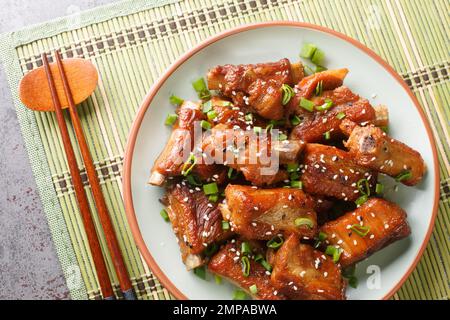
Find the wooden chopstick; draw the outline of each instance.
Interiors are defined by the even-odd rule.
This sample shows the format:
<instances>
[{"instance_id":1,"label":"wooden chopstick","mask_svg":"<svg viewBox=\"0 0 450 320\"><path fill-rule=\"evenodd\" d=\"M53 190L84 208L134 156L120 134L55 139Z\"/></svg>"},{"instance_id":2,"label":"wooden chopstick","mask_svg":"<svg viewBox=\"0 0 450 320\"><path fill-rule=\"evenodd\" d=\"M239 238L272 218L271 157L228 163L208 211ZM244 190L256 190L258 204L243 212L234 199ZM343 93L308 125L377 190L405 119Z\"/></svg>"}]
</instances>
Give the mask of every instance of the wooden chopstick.
<instances>
[{"instance_id":1,"label":"wooden chopstick","mask_svg":"<svg viewBox=\"0 0 450 320\"><path fill-rule=\"evenodd\" d=\"M69 110L72 122L83 160L91 187L95 203L103 230L105 235L106 241L112 260L119 282L121 290L126 300L135 300L136 298L132 286L120 249L119 245L102 192L96 171L83 131L70 88L64 69L59 51L55 51L56 60L66 96L69 106Z\"/></svg>"},{"instance_id":2,"label":"wooden chopstick","mask_svg":"<svg viewBox=\"0 0 450 320\"><path fill-rule=\"evenodd\" d=\"M111 300L116 299L107 270L105 260L103 259L102 252L90 211L88 202L78 167L74 151L71 142L63 113L57 93L55 85L46 54L44 53L42 58L53 102L55 108L57 121L61 134L64 148L70 172L72 177L75 193L89 245L101 290L104 299Z\"/></svg>"}]
</instances>

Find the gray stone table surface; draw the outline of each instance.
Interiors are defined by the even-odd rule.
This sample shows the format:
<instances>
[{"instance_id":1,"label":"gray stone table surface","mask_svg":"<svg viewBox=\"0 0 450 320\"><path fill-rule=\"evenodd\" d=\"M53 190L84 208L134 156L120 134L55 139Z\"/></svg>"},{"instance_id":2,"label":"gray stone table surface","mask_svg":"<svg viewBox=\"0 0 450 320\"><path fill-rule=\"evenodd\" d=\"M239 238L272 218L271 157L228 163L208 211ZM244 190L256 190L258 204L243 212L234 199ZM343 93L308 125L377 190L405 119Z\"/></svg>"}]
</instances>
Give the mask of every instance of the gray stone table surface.
<instances>
[{"instance_id":1,"label":"gray stone table surface","mask_svg":"<svg viewBox=\"0 0 450 320\"><path fill-rule=\"evenodd\" d=\"M71 299L62 273L36 187L16 116L3 66L0 69L0 299ZM17 30L25 26L45 21L115 1L110 0L0 0L0 33Z\"/></svg>"}]
</instances>

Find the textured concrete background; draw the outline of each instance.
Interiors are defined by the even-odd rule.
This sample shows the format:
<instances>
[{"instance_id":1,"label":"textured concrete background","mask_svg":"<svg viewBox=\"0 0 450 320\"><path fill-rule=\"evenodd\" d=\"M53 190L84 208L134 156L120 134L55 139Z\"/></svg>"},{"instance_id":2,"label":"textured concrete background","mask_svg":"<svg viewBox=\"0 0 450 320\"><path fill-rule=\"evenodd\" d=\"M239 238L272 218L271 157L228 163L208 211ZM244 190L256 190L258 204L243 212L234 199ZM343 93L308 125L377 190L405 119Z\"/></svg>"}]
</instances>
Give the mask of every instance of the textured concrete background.
<instances>
[{"instance_id":1,"label":"textured concrete background","mask_svg":"<svg viewBox=\"0 0 450 320\"><path fill-rule=\"evenodd\" d=\"M3 68L1 66L0 71L0 299L66 299L70 298L51 238L29 163ZM111 0L0 0L0 33L17 30L25 26L67 15L72 13L115 1Z\"/></svg>"}]
</instances>

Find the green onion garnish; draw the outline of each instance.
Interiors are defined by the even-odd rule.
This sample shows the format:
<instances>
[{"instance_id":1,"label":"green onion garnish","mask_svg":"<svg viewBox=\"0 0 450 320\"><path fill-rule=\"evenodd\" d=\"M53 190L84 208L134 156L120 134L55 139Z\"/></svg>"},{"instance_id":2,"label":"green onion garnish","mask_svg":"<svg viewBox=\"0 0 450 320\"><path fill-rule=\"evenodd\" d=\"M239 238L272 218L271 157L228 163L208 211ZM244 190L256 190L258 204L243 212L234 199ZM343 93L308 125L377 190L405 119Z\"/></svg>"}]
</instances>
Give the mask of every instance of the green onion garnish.
<instances>
[{"instance_id":1,"label":"green onion garnish","mask_svg":"<svg viewBox=\"0 0 450 320\"><path fill-rule=\"evenodd\" d=\"M270 272L272 271L272 267L264 258L262 261L261 259L259 263L268 271Z\"/></svg>"},{"instance_id":2,"label":"green onion garnish","mask_svg":"<svg viewBox=\"0 0 450 320\"><path fill-rule=\"evenodd\" d=\"M356 199L355 203L357 206L361 206L363 204L368 200L368 196L367 195L363 195L361 196L357 199Z\"/></svg>"},{"instance_id":3,"label":"green onion garnish","mask_svg":"<svg viewBox=\"0 0 450 320\"><path fill-rule=\"evenodd\" d=\"M320 105L321 106L316 106L316 110L321 111L325 111L329 109L333 106L333 101L330 99L326 99L324 104Z\"/></svg>"},{"instance_id":4,"label":"green onion garnish","mask_svg":"<svg viewBox=\"0 0 450 320\"><path fill-rule=\"evenodd\" d=\"M253 121L253 114L251 113L247 113L244 117L246 121Z\"/></svg>"},{"instance_id":5,"label":"green onion garnish","mask_svg":"<svg viewBox=\"0 0 450 320\"><path fill-rule=\"evenodd\" d=\"M328 131L323 134L325 140L330 140L331 136L331 135L330 131Z\"/></svg>"},{"instance_id":6,"label":"green onion garnish","mask_svg":"<svg viewBox=\"0 0 450 320\"><path fill-rule=\"evenodd\" d=\"M342 272L342 276L347 279L350 286L354 288L356 288L358 284L358 280L355 275L355 266L354 266L346 268Z\"/></svg>"},{"instance_id":7,"label":"green onion garnish","mask_svg":"<svg viewBox=\"0 0 450 320\"><path fill-rule=\"evenodd\" d=\"M237 171L230 167L228 170L227 174L228 178L232 180L236 179L238 175L238 171Z\"/></svg>"},{"instance_id":8,"label":"green onion garnish","mask_svg":"<svg viewBox=\"0 0 450 320\"><path fill-rule=\"evenodd\" d=\"M291 119L290 121L293 126L295 126L301 123L301 120L298 116L294 115Z\"/></svg>"},{"instance_id":9,"label":"green onion garnish","mask_svg":"<svg viewBox=\"0 0 450 320\"><path fill-rule=\"evenodd\" d=\"M171 222L170 221L167 211L164 209L163 208L160 212L161 217L167 222Z\"/></svg>"},{"instance_id":10,"label":"green onion garnish","mask_svg":"<svg viewBox=\"0 0 450 320\"><path fill-rule=\"evenodd\" d=\"M223 222L222 220L222 230L229 230L230 228L230 224L229 222L224 220Z\"/></svg>"},{"instance_id":11,"label":"green onion garnish","mask_svg":"<svg viewBox=\"0 0 450 320\"><path fill-rule=\"evenodd\" d=\"M217 202L219 198L218 194L211 194L213 195L209 195L208 200L211 202Z\"/></svg>"},{"instance_id":12,"label":"green onion garnish","mask_svg":"<svg viewBox=\"0 0 450 320\"><path fill-rule=\"evenodd\" d=\"M211 95L206 85L204 78L200 78L198 79L192 83L192 85L194 89L197 93L199 98L203 100L207 100L210 99Z\"/></svg>"},{"instance_id":13,"label":"green onion garnish","mask_svg":"<svg viewBox=\"0 0 450 320\"><path fill-rule=\"evenodd\" d=\"M166 118L165 123L165 125L170 126L172 126L176 121L178 117L177 115L173 113L169 113Z\"/></svg>"},{"instance_id":14,"label":"green onion garnish","mask_svg":"<svg viewBox=\"0 0 450 320\"><path fill-rule=\"evenodd\" d=\"M267 242L267 247L274 249L281 247L284 242L284 239L278 235Z\"/></svg>"},{"instance_id":15,"label":"green onion garnish","mask_svg":"<svg viewBox=\"0 0 450 320\"><path fill-rule=\"evenodd\" d=\"M207 118L211 121L217 117L217 112L213 110L209 111L207 113Z\"/></svg>"},{"instance_id":16,"label":"green onion garnish","mask_svg":"<svg viewBox=\"0 0 450 320\"><path fill-rule=\"evenodd\" d=\"M241 243L241 250L242 254L250 254L251 252L251 247L249 243L244 241L244 242Z\"/></svg>"},{"instance_id":17,"label":"green onion garnish","mask_svg":"<svg viewBox=\"0 0 450 320\"><path fill-rule=\"evenodd\" d=\"M194 274L200 278L204 280L206 280L206 271L204 266L200 266L202 267L198 267L194 269Z\"/></svg>"},{"instance_id":18,"label":"green onion garnish","mask_svg":"<svg viewBox=\"0 0 450 320\"><path fill-rule=\"evenodd\" d=\"M260 134L262 130L262 128L257 126L256 125L253 129L256 134Z\"/></svg>"},{"instance_id":19,"label":"green onion garnish","mask_svg":"<svg viewBox=\"0 0 450 320\"><path fill-rule=\"evenodd\" d=\"M202 105L202 109L203 113L207 113L212 110L212 101L210 100L205 102Z\"/></svg>"},{"instance_id":20,"label":"green onion garnish","mask_svg":"<svg viewBox=\"0 0 450 320\"><path fill-rule=\"evenodd\" d=\"M202 184L198 177L192 174L190 174L186 176L186 178L189 184L193 186L201 186Z\"/></svg>"},{"instance_id":21,"label":"green onion garnish","mask_svg":"<svg viewBox=\"0 0 450 320\"><path fill-rule=\"evenodd\" d=\"M350 229L352 230L359 235L359 236L364 237L369 233L370 229L370 227L366 226L362 226L359 224L353 224Z\"/></svg>"},{"instance_id":22,"label":"green onion garnish","mask_svg":"<svg viewBox=\"0 0 450 320\"><path fill-rule=\"evenodd\" d=\"M314 110L314 103L311 101L305 98L301 98L299 105L299 106L308 111L311 112Z\"/></svg>"},{"instance_id":23,"label":"green onion garnish","mask_svg":"<svg viewBox=\"0 0 450 320\"><path fill-rule=\"evenodd\" d=\"M384 189L384 185L380 183L377 183L376 185L375 192L379 195L383 193Z\"/></svg>"},{"instance_id":24,"label":"green onion garnish","mask_svg":"<svg viewBox=\"0 0 450 320\"><path fill-rule=\"evenodd\" d=\"M215 283L219 285L222 284L222 278L220 276L216 275L215 274L214 280L215 278Z\"/></svg>"},{"instance_id":25,"label":"green onion garnish","mask_svg":"<svg viewBox=\"0 0 450 320\"><path fill-rule=\"evenodd\" d=\"M316 96L320 96L322 94L323 90L323 80L321 80L321 82L320 80L316 86L315 90L315 94Z\"/></svg>"},{"instance_id":26,"label":"green onion garnish","mask_svg":"<svg viewBox=\"0 0 450 320\"><path fill-rule=\"evenodd\" d=\"M314 223L311 219L307 218L306 218L298 217L300 218L296 218L294 222L295 226L299 227L304 225L311 229L314 227Z\"/></svg>"},{"instance_id":27,"label":"green onion garnish","mask_svg":"<svg viewBox=\"0 0 450 320\"><path fill-rule=\"evenodd\" d=\"M207 195L217 194L219 190L218 189L217 183L213 182L214 183L211 183L203 185L203 190L206 196Z\"/></svg>"},{"instance_id":28,"label":"green onion garnish","mask_svg":"<svg viewBox=\"0 0 450 320\"><path fill-rule=\"evenodd\" d=\"M247 295L244 291L240 290L236 290L234 293L233 300L245 300L247 299Z\"/></svg>"},{"instance_id":29,"label":"green onion garnish","mask_svg":"<svg viewBox=\"0 0 450 320\"><path fill-rule=\"evenodd\" d=\"M287 165L287 172L291 173L297 171L298 171L299 167L299 164L297 163L290 163L288 164Z\"/></svg>"},{"instance_id":30,"label":"green onion garnish","mask_svg":"<svg viewBox=\"0 0 450 320\"><path fill-rule=\"evenodd\" d=\"M196 164L196 157L192 154L191 154L187 161L184 164L181 172L183 176L187 176L189 174Z\"/></svg>"},{"instance_id":31,"label":"green onion garnish","mask_svg":"<svg viewBox=\"0 0 450 320\"><path fill-rule=\"evenodd\" d=\"M336 116L337 119L341 120L345 118L346 116L347 115L343 112L339 112Z\"/></svg>"},{"instance_id":32,"label":"green onion garnish","mask_svg":"<svg viewBox=\"0 0 450 320\"><path fill-rule=\"evenodd\" d=\"M303 185L302 181L291 181L290 184L292 188L295 188L302 189Z\"/></svg>"},{"instance_id":33,"label":"green onion garnish","mask_svg":"<svg viewBox=\"0 0 450 320\"><path fill-rule=\"evenodd\" d=\"M257 294L258 290L256 285L255 284L249 287L249 291L253 294Z\"/></svg>"},{"instance_id":34,"label":"green onion garnish","mask_svg":"<svg viewBox=\"0 0 450 320\"><path fill-rule=\"evenodd\" d=\"M332 257L334 263L336 263L339 261L342 251L338 248L335 247L331 245L327 246L327 247L325 251L325 255L326 254Z\"/></svg>"},{"instance_id":35,"label":"green onion garnish","mask_svg":"<svg viewBox=\"0 0 450 320\"><path fill-rule=\"evenodd\" d=\"M321 244L321 243L327 239L327 234L323 232L319 232L318 236L315 242L314 247L315 248L317 249Z\"/></svg>"},{"instance_id":36,"label":"green onion garnish","mask_svg":"<svg viewBox=\"0 0 450 320\"><path fill-rule=\"evenodd\" d=\"M411 171L407 170L394 177L396 178L394 179L398 182L409 179L413 176L412 175Z\"/></svg>"},{"instance_id":37,"label":"green onion garnish","mask_svg":"<svg viewBox=\"0 0 450 320\"><path fill-rule=\"evenodd\" d=\"M278 137L278 140L281 141L287 140L287 138L288 138L286 134L280 133Z\"/></svg>"},{"instance_id":38,"label":"green onion garnish","mask_svg":"<svg viewBox=\"0 0 450 320\"><path fill-rule=\"evenodd\" d=\"M217 244L213 243L207 247L203 252L207 257L211 257L216 251L217 253L218 248L219 248Z\"/></svg>"},{"instance_id":39,"label":"green onion garnish","mask_svg":"<svg viewBox=\"0 0 450 320\"><path fill-rule=\"evenodd\" d=\"M320 66L322 65L325 58L325 53L321 50L318 47L314 52L312 58L311 56L311 61L316 65Z\"/></svg>"},{"instance_id":40,"label":"green onion garnish","mask_svg":"<svg viewBox=\"0 0 450 320\"><path fill-rule=\"evenodd\" d=\"M387 133L389 132L389 127L387 126L383 126L379 128L384 132Z\"/></svg>"},{"instance_id":41,"label":"green onion garnish","mask_svg":"<svg viewBox=\"0 0 450 320\"><path fill-rule=\"evenodd\" d=\"M266 133L267 133L271 132L274 126L274 125L273 123L269 123L266 127L265 129Z\"/></svg>"},{"instance_id":42,"label":"green onion garnish","mask_svg":"<svg viewBox=\"0 0 450 320\"><path fill-rule=\"evenodd\" d=\"M255 262L260 262L258 261L264 260L264 258L262 254L258 253L254 258Z\"/></svg>"},{"instance_id":43,"label":"green onion garnish","mask_svg":"<svg viewBox=\"0 0 450 320\"><path fill-rule=\"evenodd\" d=\"M295 93L292 87L291 87L287 84L283 84L281 90L282 88L282 105L286 105L291 99L295 94Z\"/></svg>"},{"instance_id":44,"label":"green onion garnish","mask_svg":"<svg viewBox=\"0 0 450 320\"><path fill-rule=\"evenodd\" d=\"M171 104L179 106L180 105L184 102L184 100L177 96L172 94L169 99L169 100Z\"/></svg>"},{"instance_id":45,"label":"green onion garnish","mask_svg":"<svg viewBox=\"0 0 450 320\"><path fill-rule=\"evenodd\" d=\"M348 284L353 288L357 288L358 284L358 278L354 276L348 279Z\"/></svg>"},{"instance_id":46,"label":"green onion garnish","mask_svg":"<svg viewBox=\"0 0 450 320\"><path fill-rule=\"evenodd\" d=\"M302 48L300 55L301 57L309 59L311 58L317 49L317 46L311 43L306 43Z\"/></svg>"},{"instance_id":47,"label":"green onion garnish","mask_svg":"<svg viewBox=\"0 0 450 320\"><path fill-rule=\"evenodd\" d=\"M365 179L360 179L357 183L357 187L361 194L364 195L370 196L370 189L368 180L364 178Z\"/></svg>"},{"instance_id":48,"label":"green onion garnish","mask_svg":"<svg viewBox=\"0 0 450 320\"><path fill-rule=\"evenodd\" d=\"M200 123L201 127L206 130L207 130L211 129L211 125L208 121L202 120Z\"/></svg>"},{"instance_id":49,"label":"green onion garnish","mask_svg":"<svg viewBox=\"0 0 450 320\"><path fill-rule=\"evenodd\" d=\"M250 273L250 262L248 257L247 256L243 256L242 258L241 256L241 262L242 272L245 277L248 277Z\"/></svg>"},{"instance_id":50,"label":"green onion garnish","mask_svg":"<svg viewBox=\"0 0 450 320\"><path fill-rule=\"evenodd\" d=\"M290 175L290 180L293 181L298 180L300 178L300 174L297 172L292 172Z\"/></svg>"},{"instance_id":51,"label":"green onion garnish","mask_svg":"<svg viewBox=\"0 0 450 320\"><path fill-rule=\"evenodd\" d=\"M314 73L322 72L323 71L327 70L327 68L319 65L315 65L314 68Z\"/></svg>"}]
</instances>

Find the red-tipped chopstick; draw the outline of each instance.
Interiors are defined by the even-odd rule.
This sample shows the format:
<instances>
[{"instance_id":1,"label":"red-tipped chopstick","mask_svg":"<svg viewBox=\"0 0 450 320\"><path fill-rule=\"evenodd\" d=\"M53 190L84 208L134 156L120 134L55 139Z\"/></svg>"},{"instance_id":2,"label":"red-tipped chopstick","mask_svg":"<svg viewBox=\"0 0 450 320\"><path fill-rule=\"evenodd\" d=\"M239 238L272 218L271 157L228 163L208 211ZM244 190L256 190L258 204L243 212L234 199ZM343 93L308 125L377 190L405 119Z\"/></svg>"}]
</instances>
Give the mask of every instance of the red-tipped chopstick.
<instances>
[{"instance_id":1,"label":"red-tipped chopstick","mask_svg":"<svg viewBox=\"0 0 450 320\"><path fill-rule=\"evenodd\" d=\"M72 122L83 160L91 187L95 203L103 230L105 235L106 241L112 260L119 282L121 290L126 300L134 300L136 299L123 258L121 254L119 245L102 192L96 171L83 131L73 98L64 69L59 52L55 51L56 60L63 85L65 94L69 105L69 110Z\"/></svg>"},{"instance_id":2,"label":"red-tipped chopstick","mask_svg":"<svg viewBox=\"0 0 450 320\"><path fill-rule=\"evenodd\" d=\"M107 270L105 262L92 218L87 198L77 164L75 154L71 142L63 113L57 93L54 81L47 58L46 54L42 54L42 58L53 102L55 108L58 125L62 136L63 144L72 178L75 193L89 245L101 290L104 299L111 300L115 299L114 293Z\"/></svg>"}]
</instances>

